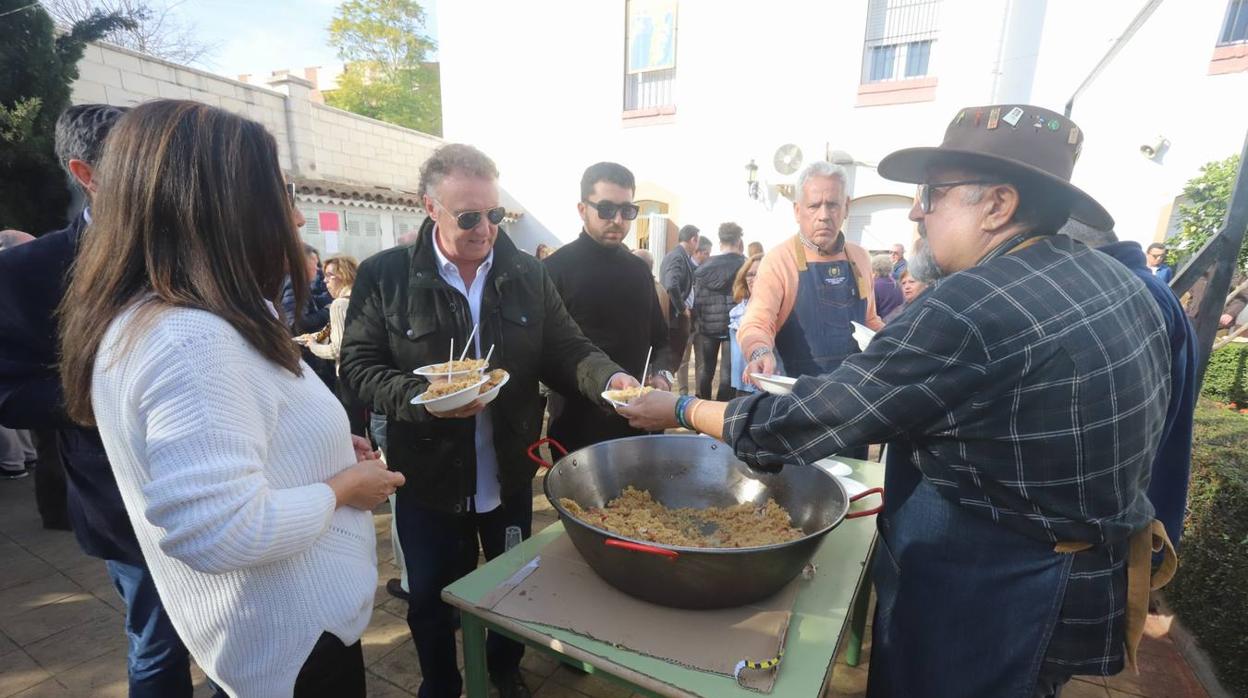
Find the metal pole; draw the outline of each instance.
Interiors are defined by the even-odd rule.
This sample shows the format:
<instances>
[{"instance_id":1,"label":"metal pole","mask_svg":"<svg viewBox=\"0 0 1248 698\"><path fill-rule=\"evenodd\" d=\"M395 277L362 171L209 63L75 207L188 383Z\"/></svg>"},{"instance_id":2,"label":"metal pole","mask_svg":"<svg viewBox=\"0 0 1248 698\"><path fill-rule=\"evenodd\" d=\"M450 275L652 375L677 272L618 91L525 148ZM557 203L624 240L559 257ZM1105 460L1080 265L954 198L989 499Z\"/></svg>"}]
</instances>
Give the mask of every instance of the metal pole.
<instances>
[{"instance_id":1,"label":"metal pole","mask_svg":"<svg viewBox=\"0 0 1248 698\"><path fill-rule=\"evenodd\" d=\"M1114 42L1106 53L1075 91L1065 105L1064 115L1069 118L1072 112L1075 99L1084 91L1113 59L1151 15L1160 4L1162 0L1149 0L1136 15L1128 26Z\"/></svg>"}]
</instances>

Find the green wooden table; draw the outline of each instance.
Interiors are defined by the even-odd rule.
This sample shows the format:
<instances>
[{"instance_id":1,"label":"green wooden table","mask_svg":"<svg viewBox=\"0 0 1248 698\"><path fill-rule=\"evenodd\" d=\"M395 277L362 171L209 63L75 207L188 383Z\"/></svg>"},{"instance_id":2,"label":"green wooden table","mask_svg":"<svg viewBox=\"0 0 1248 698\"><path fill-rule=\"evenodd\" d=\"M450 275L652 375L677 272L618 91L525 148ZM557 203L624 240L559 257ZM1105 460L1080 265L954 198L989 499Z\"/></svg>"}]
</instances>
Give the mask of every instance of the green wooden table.
<instances>
[{"instance_id":1,"label":"green wooden table","mask_svg":"<svg viewBox=\"0 0 1248 698\"><path fill-rule=\"evenodd\" d=\"M467 698L486 698L488 687L485 651L486 630L499 632L587 671L604 674L642 694L658 696L743 697L758 698L759 694L740 687L729 677L698 671L622 649L561 629L534 623L520 622L478 607L476 603L517 571L565 531L558 522L442 590L442 599L461 610ZM828 535L813 559L817 567L816 582L805 587L796 597L784 656L772 697L818 696L832 667L834 655L845 631L850 630L849 664L856 665L862 630L865 624L869 588L867 563L874 545L875 517L870 516L845 521ZM854 478L871 487L882 485L883 464L840 458L854 469ZM852 506L854 510L875 507L880 500L873 494Z\"/></svg>"}]
</instances>

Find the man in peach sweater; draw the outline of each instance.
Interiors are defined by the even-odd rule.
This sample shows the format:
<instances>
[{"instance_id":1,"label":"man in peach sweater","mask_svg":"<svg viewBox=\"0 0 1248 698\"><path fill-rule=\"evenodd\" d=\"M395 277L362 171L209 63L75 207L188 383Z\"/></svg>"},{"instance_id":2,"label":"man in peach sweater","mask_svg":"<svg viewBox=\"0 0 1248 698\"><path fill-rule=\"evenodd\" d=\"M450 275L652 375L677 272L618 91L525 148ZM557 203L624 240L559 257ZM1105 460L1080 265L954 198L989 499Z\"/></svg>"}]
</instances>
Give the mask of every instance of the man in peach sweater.
<instances>
[{"instance_id":1,"label":"man in peach sweater","mask_svg":"<svg viewBox=\"0 0 1248 698\"><path fill-rule=\"evenodd\" d=\"M799 232L767 253L761 262L750 302L737 336L742 352L748 361L743 379L752 383L751 374L774 374L778 354L785 373L790 376L818 375L834 371L845 357L858 351L850 321L857 321L876 331L884 326L876 311L869 255L863 247L847 241L841 229L848 210L847 176L843 168L820 160L804 168L797 182L794 210Z\"/></svg>"}]
</instances>

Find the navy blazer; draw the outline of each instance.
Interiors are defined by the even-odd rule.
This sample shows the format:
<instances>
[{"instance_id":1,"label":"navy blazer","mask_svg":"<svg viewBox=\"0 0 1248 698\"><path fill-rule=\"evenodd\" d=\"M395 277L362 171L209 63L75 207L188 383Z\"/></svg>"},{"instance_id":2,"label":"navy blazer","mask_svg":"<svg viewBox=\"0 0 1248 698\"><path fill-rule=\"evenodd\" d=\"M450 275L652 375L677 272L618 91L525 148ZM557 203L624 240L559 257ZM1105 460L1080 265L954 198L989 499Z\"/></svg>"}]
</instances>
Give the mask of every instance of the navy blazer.
<instances>
[{"instance_id":1,"label":"navy blazer","mask_svg":"<svg viewBox=\"0 0 1248 698\"><path fill-rule=\"evenodd\" d=\"M57 366L58 339L55 312L67 289L68 274L87 220L80 214L69 227L0 253L0 425L20 429L56 429L67 476L68 511L75 536L85 552L96 557L141 565L144 560L97 430L75 425L66 414Z\"/></svg>"},{"instance_id":2,"label":"navy blazer","mask_svg":"<svg viewBox=\"0 0 1248 698\"><path fill-rule=\"evenodd\" d=\"M1193 430L1193 416L1197 394L1196 378L1197 350L1194 330L1181 305L1161 274L1154 275L1148 267L1143 249L1138 243L1125 241L1096 248L1130 268L1143 282L1160 307L1168 332L1171 354L1171 394L1161 439L1152 469L1148 495L1156 511L1156 518L1162 521L1173 544L1178 548L1186 510Z\"/></svg>"}]
</instances>

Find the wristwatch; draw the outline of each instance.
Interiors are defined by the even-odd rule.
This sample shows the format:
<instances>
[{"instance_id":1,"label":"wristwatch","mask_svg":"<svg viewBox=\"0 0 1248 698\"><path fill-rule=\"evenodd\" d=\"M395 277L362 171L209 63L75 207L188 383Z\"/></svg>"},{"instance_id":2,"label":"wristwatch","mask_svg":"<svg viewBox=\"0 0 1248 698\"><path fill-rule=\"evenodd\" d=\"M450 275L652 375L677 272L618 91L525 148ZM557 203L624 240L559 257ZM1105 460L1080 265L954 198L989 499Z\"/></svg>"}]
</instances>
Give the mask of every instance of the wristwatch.
<instances>
[{"instance_id":1,"label":"wristwatch","mask_svg":"<svg viewBox=\"0 0 1248 698\"><path fill-rule=\"evenodd\" d=\"M654 373L655 376L662 378L670 385L675 385L676 381L676 377L671 371L665 370L659 370Z\"/></svg>"},{"instance_id":2,"label":"wristwatch","mask_svg":"<svg viewBox=\"0 0 1248 698\"><path fill-rule=\"evenodd\" d=\"M749 359L750 363L756 361L762 357L773 353L773 350L769 347L758 347L750 354Z\"/></svg>"}]
</instances>

